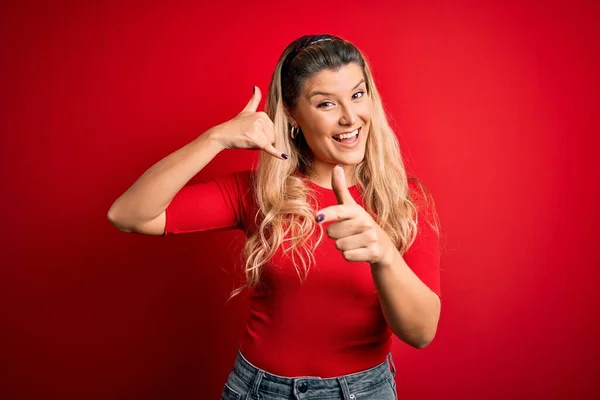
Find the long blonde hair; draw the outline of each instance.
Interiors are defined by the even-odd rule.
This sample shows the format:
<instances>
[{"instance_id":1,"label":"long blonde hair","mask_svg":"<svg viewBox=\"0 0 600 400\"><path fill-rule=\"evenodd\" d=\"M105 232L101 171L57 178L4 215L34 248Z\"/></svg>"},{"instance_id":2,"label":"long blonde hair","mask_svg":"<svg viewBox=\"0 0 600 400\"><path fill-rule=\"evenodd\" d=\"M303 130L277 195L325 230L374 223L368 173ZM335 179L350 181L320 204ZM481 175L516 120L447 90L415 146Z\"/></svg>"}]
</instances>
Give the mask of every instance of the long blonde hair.
<instances>
[{"instance_id":1,"label":"long blonde hair","mask_svg":"<svg viewBox=\"0 0 600 400\"><path fill-rule=\"evenodd\" d=\"M283 52L273 74L266 100L266 112L274 123L275 131L275 147L290 155L285 163L265 153L261 153L254 178L255 200L258 207L256 218L257 230L249 235L244 247L246 287L255 287L259 284L262 269L282 246L283 254L290 257L301 280L305 278L314 261L313 251L323 239L323 229L315 220L315 211L311 205L314 194L304 182L302 176L309 173L312 153L300 133L293 140L290 134L291 127L287 110L293 109L306 79L324 69L336 70L343 66L353 62L362 67L367 88L373 107L370 127L364 160L355 168L355 181L362 193L365 208L388 235L402 254L410 247L416 237L417 227L417 209L409 194L409 180L400 154L399 143L389 124L367 60L353 44L340 38L328 35L302 37L291 43ZM244 287L234 290L232 297L241 291Z\"/></svg>"}]
</instances>

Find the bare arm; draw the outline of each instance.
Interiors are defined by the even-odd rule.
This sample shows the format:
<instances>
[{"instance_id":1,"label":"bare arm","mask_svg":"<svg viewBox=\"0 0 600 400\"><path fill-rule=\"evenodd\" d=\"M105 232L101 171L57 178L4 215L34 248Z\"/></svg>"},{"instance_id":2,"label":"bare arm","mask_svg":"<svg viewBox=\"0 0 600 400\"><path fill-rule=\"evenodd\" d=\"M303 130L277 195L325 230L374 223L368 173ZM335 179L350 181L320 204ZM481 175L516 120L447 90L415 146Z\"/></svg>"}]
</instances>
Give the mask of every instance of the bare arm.
<instances>
[{"instance_id":1,"label":"bare arm","mask_svg":"<svg viewBox=\"0 0 600 400\"><path fill-rule=\"evenodd\" d=\"M345 259L351 262L370 262L372 276L377 291L384 316L393 333L407 344L417 348L426 347L433 339L436 333L441 311L441 302L439 296L428 287L411 269L387 234L353 198L347 188L344 169L337 167L332 171L332 187L340 204L321 209L317 214L317 222L329 221L333 223L327 227L327 235L335 241L336 248L342 252Z\"/></svg>"},{"instance_id":2,"label":"bare arm","mask_svg":"<svg viewBox=\"0 0 600 400\"><path fill-rule=\"evenodd\" d=\"M430 344L436 334L441 311L441 299L419 279L406 263L398 251L394 249L391 260L385 260L371 265L372 276L379 295L380 301L385 318L393 333L406 343L416 348L423 348Z\"/></svg>"},{"instance_id":3,"label":"bare arm","mask_svg":"<svg viewBox=\"0 0 600 400\"><path fill-rule=\"evenodd\" d=\"M160 235L164 232L165 222L165 211L172 200L185 184L200 171L224 148L215 137L216 130L213 128L190 143L169 155L152 166L124 193L114 202L108 212L108 218L120 231Z\"/></svg>"},{"instance_id":4,"label":"bare arm","mask_svg":"<svg viewBox=\"0 0 600 400\"><path fill-rule=\"evenodd\" d=\"M284 155L273 147L274 139L273 123L264 112L255 112L262 95L257 87L252 97L241 113L231 120L210 129L188 144L159 161L142 174L127 191L126 191L113 203L108 212L108 218L120 231L142 233L152 235L160 235L164 233L166 219L165 211L177 193L222 150L232 148L261 149L277 158L285 159Z\"/></svg>"}]
</instances>

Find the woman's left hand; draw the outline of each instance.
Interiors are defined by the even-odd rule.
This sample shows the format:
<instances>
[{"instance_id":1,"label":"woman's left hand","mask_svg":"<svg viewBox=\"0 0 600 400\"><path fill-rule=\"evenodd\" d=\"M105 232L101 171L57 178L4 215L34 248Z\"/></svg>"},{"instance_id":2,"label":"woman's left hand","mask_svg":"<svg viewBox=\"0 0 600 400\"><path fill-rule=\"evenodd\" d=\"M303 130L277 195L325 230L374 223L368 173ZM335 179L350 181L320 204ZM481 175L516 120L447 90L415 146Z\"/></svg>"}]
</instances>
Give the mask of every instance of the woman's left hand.
<instances>
[{"instance_id":1,"label":"woman's left hand","mask_svg":"<svg viewBox=\"0 0 600 400\"><path fill-rule=\"evenodd\" d=\"M328 222L334 222L326 228L327 236L335 240L336 248L343 253L344 259L351 262L368 262L372 264L392 262L395 247L389 237L373 219L365 209L356 203L346 186L344 170L339 165L334 168L332 175L332 186L338 201L338 205L327 207L317 212L317 222L321 223Z\"/></svg>"}]
</instances>

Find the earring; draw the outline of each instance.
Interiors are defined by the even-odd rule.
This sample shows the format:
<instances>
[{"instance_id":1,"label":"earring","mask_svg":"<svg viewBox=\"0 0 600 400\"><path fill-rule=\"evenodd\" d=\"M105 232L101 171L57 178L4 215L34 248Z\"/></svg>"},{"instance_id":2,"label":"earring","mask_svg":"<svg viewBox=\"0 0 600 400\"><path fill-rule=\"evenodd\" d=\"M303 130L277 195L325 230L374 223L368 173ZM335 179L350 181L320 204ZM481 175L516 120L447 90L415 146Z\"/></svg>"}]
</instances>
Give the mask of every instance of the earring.
<instances>
[{"instance_id":1,"label":"earring","mask_svg":"<svg viewBox=\"0 0 600 400\"><path fill-rule=\"evenodd\" d=\"M301 128L292 126L291 130L290 131L290 137L293 139L295 139L299 132L300 129Z\"/></svg>"}]
</instances>

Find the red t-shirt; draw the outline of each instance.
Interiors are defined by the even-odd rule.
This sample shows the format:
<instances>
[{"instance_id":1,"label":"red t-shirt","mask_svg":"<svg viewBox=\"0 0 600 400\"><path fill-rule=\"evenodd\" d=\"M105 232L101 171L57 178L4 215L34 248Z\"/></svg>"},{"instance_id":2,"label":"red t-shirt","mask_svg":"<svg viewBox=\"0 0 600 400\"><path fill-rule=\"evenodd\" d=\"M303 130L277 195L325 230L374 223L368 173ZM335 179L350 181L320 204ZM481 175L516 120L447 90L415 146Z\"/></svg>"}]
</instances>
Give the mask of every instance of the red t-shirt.
<instances>
[{"instance_id":1,"label":"red t-shirt","mask_svg":"<svg viewBox=\"0 0 600 400\"><path fill-rule=\"evenodd\" d=\"M324 235L314 254L316 264L312 266L306 280L301 282L290 259L279 250L262 271L260 288L252 290L249 319L240 344L241 353L254 365L273 374L290 377L299 376L333 377L368 369L384 361L391 344L391 333L383 315L368 262L347 262L335 247L335 241ZM248 235L257 229L254 220L257 208L253 197L252 172L244 171L186 186L177 194L167 209L165 235L237 228L242 229ZM439 259L440 254L438 237L428 223L432 218L432 212L419 214L418 233L415 242L403 257L411 269L431 290L440 295ZM333 190L320 187L307 179L306 183L314 190L319 208L338 204ZM422 211L423 198L415 183L410 183L411 197ZM350 192L358 204L363 204L358 187L350 187Z\"/></svg>"}]
</instances>

